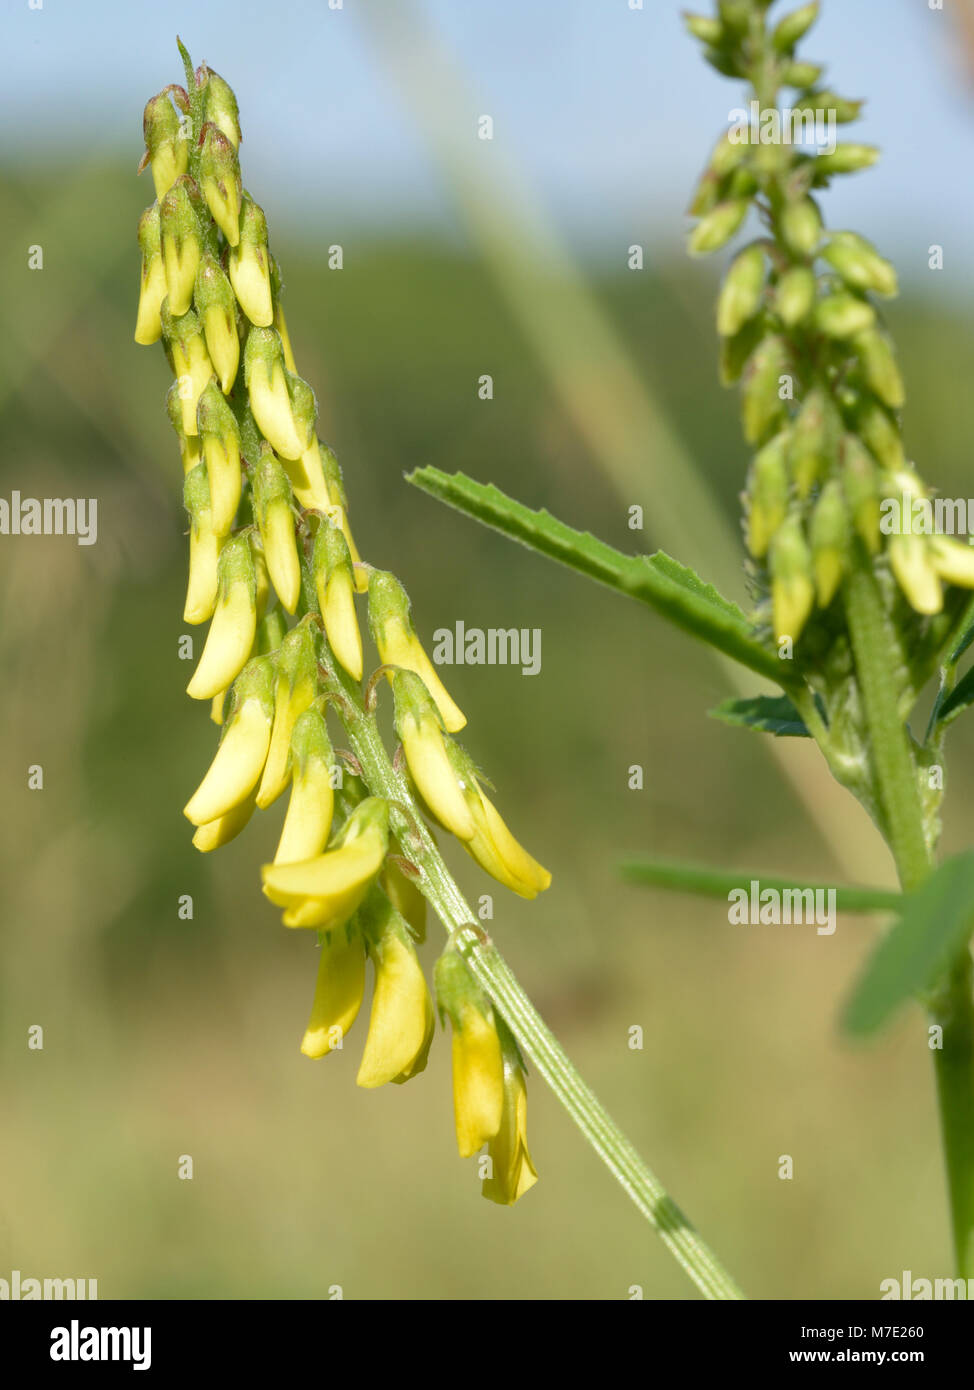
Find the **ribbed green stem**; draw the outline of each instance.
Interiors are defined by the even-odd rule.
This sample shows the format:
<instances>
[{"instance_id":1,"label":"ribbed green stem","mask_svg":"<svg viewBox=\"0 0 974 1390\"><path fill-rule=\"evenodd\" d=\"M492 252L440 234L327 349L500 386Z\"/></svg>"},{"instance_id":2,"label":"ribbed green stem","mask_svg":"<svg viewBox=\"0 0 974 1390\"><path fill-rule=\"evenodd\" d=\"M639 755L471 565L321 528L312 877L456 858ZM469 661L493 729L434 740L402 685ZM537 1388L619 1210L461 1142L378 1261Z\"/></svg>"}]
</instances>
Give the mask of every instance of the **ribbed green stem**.
<instances>
[{"instance_id":1,"label":"ribbed green stem","mask_svg":"<svg viewBox=\"0 0 974 1390\"><path fill-rule=\"evenodd\" d=\"M507 1023L522 1050L606 1165L703 1295L712 1300L742 1299L742 1292L590 1090L521 987L495 945L483 931L444 862L427 827L416 808L408 785L389 757L372 714L364 708L359 690L336 669L325 673L325 687L333 701L370 791L390 801L392 825L409 859L421 872L419 883L470 970Z\"/></svg>"}]
</instances>

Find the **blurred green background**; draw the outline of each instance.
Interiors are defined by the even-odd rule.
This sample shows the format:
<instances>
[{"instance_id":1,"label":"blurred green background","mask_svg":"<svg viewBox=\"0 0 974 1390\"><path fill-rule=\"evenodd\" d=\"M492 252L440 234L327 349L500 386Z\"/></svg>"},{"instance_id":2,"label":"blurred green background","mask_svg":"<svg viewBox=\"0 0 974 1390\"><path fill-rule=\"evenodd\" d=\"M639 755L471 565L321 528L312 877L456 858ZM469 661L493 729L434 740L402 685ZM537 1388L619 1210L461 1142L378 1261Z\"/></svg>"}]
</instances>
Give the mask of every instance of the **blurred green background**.
<instances>
[{"instance_id":1,"label":"blurred green background","mask_svg":"<svg viewBox=\"0 0 974 1390\"><path fill-rule=\"evenodd\" d=\"M516 202L497 208L485 182L466 190L444 157L467 217L462 235L348 220L339 236L301 219L301 187L284 218L264 196L298 367L319 393L321 428L343 465L361 553L403 578L425 639L440 625L541 628L542 674L486 667L444 673L469 722L465 744L489 772L510 825L555 876L551 890L528 905L490 884L461 852L450 857L469 896L495 891L494 937L584 1076L751 1296L876 1297L883 1277L949 1274L949 1242L924 1018L911 1008L873 1045L851 1047L838 1036L836 1012L879 926L845 917L831 939L802 928L729 928L723 908L621 884L617 861L634 850L809 877L890 882L885 854L858 808L829 786L809 749L725 728L705 713L734 689L714 659L643 610L488 533L407 486L402 473L422 464L463 469L626 549L664 545L713 575L735 564L737 494L746 464L733 398L717 386L711 309L718 267L684 262L676 221L637 274L625 268L625 246L643 239L627 223L603 260L562 254ZM320 1298L340 1284L346 1298L604 1298L693 1296L691 1287L537 1079L529 1085L530 1146L542 1180L513 1211L482 1202L473 1164L455 1156L447 1038L437 1037L426 1072L407 1086L366 1093L354 1087L364 1014L339 1055L313 1064L298 1052L317 967L311 934L285 931L259 891L258 866L272 853L284 808L274 807L218 855L197 855L180 810L212 755L216 730L184 693L190 665L178 659L186 552L178 451L163 409L168 377L162 353L132 343L138 272L133 228L150 191L135 178L139 107L115 113L132 137L124 160L93 138L87 152L24 148L1 168L0 496L98 496L99 543L86 549L65 538L0 538L0 610L3 929L0 938L0 1275L97 1277L101 1297ZM948 496L970 494L974 359L968 287L917 273L890 314L908 383L911 454ZM965 846L974 831L974 729L962 721L953 734L945 846ZM698 534L729 536L728 549L691 555L693 468L713 502ZM211 42L204 55L236 85L248 134L248 92ZM345 269L329 271L324 247L342 241ZM646 533L626 528L631 503L645 507ZM27 246L44 246L44 272L27 270ZM30 764L43 765L44 790L27 790ZM477 378L493 375L494 400L478 400ZM423 957L430 968L441 938L434 922ZM644 790L628 790L630 765L645 768ZM176 1177L181 1154L194 1157L193 1181ZM25 1045L33 1024L44 1026L43 1052ZM181 894L193 895L193 921L176 915ZM794 1158L794 1180L777 1177L782 1154ZM684 198L706 153L684 171ZM628 1047L631 1026L643 1028L643 1050Z\"/></svg>"}]
</instances>

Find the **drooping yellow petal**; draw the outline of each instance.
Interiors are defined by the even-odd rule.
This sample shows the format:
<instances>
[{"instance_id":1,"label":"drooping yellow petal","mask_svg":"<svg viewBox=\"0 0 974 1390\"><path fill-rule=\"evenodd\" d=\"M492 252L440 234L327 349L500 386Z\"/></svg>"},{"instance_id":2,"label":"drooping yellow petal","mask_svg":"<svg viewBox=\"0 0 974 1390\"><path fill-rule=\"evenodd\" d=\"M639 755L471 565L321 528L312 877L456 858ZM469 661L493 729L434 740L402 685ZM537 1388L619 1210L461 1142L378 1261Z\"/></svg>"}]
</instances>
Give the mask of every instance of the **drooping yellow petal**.
<instances>
[{"instance_id":1,"label":"drooping yellow petal","mask_svg":"<svg viewBox=\"0 0 974 1390\"><path fill-rule=\"evenodd\" d=\"M344 928L331 933L322 945L315 993L311 1013L301 1046L301 1052L310 1058L318 1058L341 1048L345 1036L354 1022L361 1007L365 983L365 948L359 935L348 937Z\"/></svg>"},{"instance_id":2,"label":"drooping yellow petal","mask_svg":"<svg viewBox=\"0 0 974 1390\"><path fill-rule=\"evenodd\" d=\"M376 641L383 664L393 667L399 666L412 671L422 679L439 710L445 726L449 732L456 732L465 726L466 718L447 692L434 667L417 637L400 618L392 615L376 633Z\"/></svg>"},{"instance_id":3,"label":"drooping yellow petal","mask_svg":"<svg viewBox=\"0 0 974 1390\"><path fill-rule=\"evenodd\" d=\"M263 866L265 893L271 901L282 907L294 907L308 900L317 900L323 903L343 901L361 888L362 892L381 867L386 849L377 835L366 835L359 839L311 859L297 863Z\"/></svg>"},{"instance_id":4,"label":"drooping yellow petal","mask_svg":"<svg viewBox=\"0 0 974 1390\"><path fill-rule=\"evenodd\" d=\"M255 698L245 701L230 721L212 762L199 787L184 809L184 814L197 827L221 818L247 798L257 785L265 762L271 734L271 716L261 701Z\"/></svg>"},{"instance_id":5,"label":"drooping yellow petal","mask_svg":"<svg viewBox=\"0 0 974 1390\"><path fill-rule=\"evenodd\" d=\"M470 1157L498 1132L503 1118L504 1088L504 1064L497 1031L492 1022L477 1009L471 1006L464 1009L452 1039L453 1086L455 1117L458 1146L460 1157Z\"/></svg>"},{"instance_id":6,"label":"drooping yellow petal","mask_svg":"<svg viewBox=\"0 0 974 1390\"><path fill-rule=\"evenodd\" d=\"M199 663L187 688L187 693L194 699L210 699L229 686L242 669L250 654L254 641L257 617L253 596L243 583L233 584L225 598L218 602Z\"/></svg>"},{"instance_id":7,"label":"drooping yellow petal","mask_svg":"<svg viewBox=\"0 0 974 1390\"><path fill-rule=\"evenodd\" d=\"M194 517L190 532L188 585L184 611L184 621L196 625L207 621L213 616L218 596L218 565L220 540L214 529L210 515L207 511Z\"/></svg>"},{"instance_id":8,"label":"drooping yellow petal","mask_svg":"<svg viewBox=\"0 0 974 1390\"><path fill-rule=\"evenodd\" d=\"M273 863L280 865L298 863L315 858L323 852L329 835L333 816L334 794L331 782L331 770L322 762L316 760L309 762L303 773L295 773L281 836Z\"/></svg>"},{"instance_id":9,"label":"drooping yellow petal","mask_svg":"<svg viewBox=\"0 0 974 1390\"><path fill-rule=\"evenodd\" d=\"M910 533L892 535L889 540L888 549L890 566L902 591L913 609L919 613L932 614L940 612L943 602L942 591L937 567L934 562L934 552L926 536Z\"/></svg>"},{"instance_id":10,"label":"drooping yellow petal","mask_svg":"<svg viewBox=\"0 0 974 1390\"><path fill-rule=\"evenodd\" d=\"M930 542L933 562L939 575L945 582L967 588L974 588L974 548L965 542L955 538L940 536L932 536Z\"/></svg>"},{"instance_id":11,"label":"drooping yellow petal","mask_svg":"<svg viewBox=\"0 0 974 1390\"><path fill-rule=\"evenodd\" d=\"M538 1177L526 1143L527 1108L526 1088L520 1067L505 1056L505 1079L503 1113L501 1124L496 1134L488 1143L488 1155L491 1166L490 1176L485 1178L482 1184L482 1195L498 1204L512 1205L534 1185Z\"/></svg>"},{"instance_id":12,"label":"drooping yellow petal","mask_svg":"<svg viewBox=\"0 0 974 1390\"><path fill-rule=\"evenodd\" d=\"M476 825L475 835L463 845L476 861L490 874L522 897L532 899L550 886L551 876L516 840L495 808L478 785L476 803L471 797Z\"/></svg>"},{"instance_id":13,"label":"drooping yellow petal","mask_svg":"<svg viewBox=\"0 0 974 1390\"><path fill-rule=\"evenodd\" d=\"M260 786L257 795L257 805L263 809L271 805L284 790L290 778L289 761L291 736L297 719L311 704L315 695L315 684L310 678L301 680L292 688L286 677L280 676L277 683L274 720L269 749ZM320 851L312 850L302 858L310 858Z\"/></svg>"},{"instance_id":14,"label":"drooping yellow petal","mask_svg":"<svg viewBox=\"0 0 974 1390\"><path fill-rule=\"evenodd\" d=\"M193 836L192 844L201 852L210 852L224 845L236 837L245 827L252 815L255 808L255 801L252 795L217 820L199 826Z\"/></svg>"},{"instance_id":15,"label":"drooping yellow petal","mask_svg":"<svg viewBox=\"0 0 974 1390\"><path fill-rule=\"evenodd\" d=\"M346 672L357 682L361 681L363 670L363 647L354 602L354 579L351 571L343 568L335 570L319 590L319 603L329 645L336 658Z\"/></svg>"},{"instance_id":16,"label":"drooping yellow petal","mask_svg":"<svg viewBox=\"0 0 974 1390\"><path fill-rule=\"evenodd\" d=\"M373 1088L398 1079L406 1079L424 1067L434 1026L434 1015L425 977L413 946L392 930L371 950L376 976L369 1031L356 1083L363 1088Z\"/></svg>"},{"instance_id":17,"label":"drooping yellow petal","mask_svg":"<svg viewBox=\"0 0 974 1390\"><path fill-rule=\"evenodd\" d=\"M435 716L417 719L408 714L398 720L404 753L411 774L428 807L444 827L463 841L472 839L476 831L474 818L449 759L441 730L435 722Z\"/></svg>"}]
</instances>

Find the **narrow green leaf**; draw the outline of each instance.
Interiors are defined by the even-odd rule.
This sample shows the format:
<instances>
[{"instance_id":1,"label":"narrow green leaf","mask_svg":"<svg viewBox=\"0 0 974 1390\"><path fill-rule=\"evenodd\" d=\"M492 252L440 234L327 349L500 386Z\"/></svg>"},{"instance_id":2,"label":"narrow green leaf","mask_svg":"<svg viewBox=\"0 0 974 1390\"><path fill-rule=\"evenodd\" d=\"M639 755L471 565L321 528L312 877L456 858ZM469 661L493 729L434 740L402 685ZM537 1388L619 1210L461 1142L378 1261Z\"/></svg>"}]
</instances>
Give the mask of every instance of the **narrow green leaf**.
<instances>
[{"instance_id":1,"label":"narrow green leaf","mask_svg":"<svg viewBox=\"0 0 974 1390\"><path fill-rule=\"evenodd\" d=\"M711 717L730 725L745 727L779 736L810 737L809 731L792 702L786 695L776 697L762 696L740 699L728 699L708 712Z\"/></svg>"},{"instance_id":2,"label":"narrow green leaf","mask_svg":"<svg viewBox=\"0 0 974 1390\"><path fill-rule=\"evenodd\" d=\"M535 511L506 496L492 484L483 485L460 473L449 475L434 467L424 467L407 476L407 480L440 500L530 548L653 608L661 616L752 670L784 687L798 680L777 657L773 649L758 640L741 610L691 571L660 551L652 556L628 556L592 536L569 527L543 510Z\"/></svg>"},{"instance_id":3,"label":"narrow green leaf","mask_svg":"<svg viewBox=\"0 0 974 1390\"><path fill-rule=\"evenodd\" d=\"M844 1010L843 1023L848 1032L862 1036L879 1028L903 1002L933 986L952 960L964 948L974 926L974 850L949 858L912 894L902 899L901 915L873 953Z\"/></svg>"},{"instance_id":4,"label":"narrow green leaf","mask_svg":"<svg viewBox=\"0 0 974 1390\"><path fill-rule=\"evenodd\" d=\"M947 725L974 701L974 668L971 668L939 705L937 715L937 722L942 725Z\"/></svg>"},{"instance_id":5,"label":"narrow green leaf","mask_svg":"<svg viewBox=\"0 0 974 1390\"><path fill-rule=\"evenodd\" d=\"M899 892L873 888L802 883L776 876L719 869L652 858L639 858L624 861L620 867L622 876L629 881L664 889L726 900L732 891L743 889L749 892L752 881L759 883L761 890L770 888L780 892L797 889L827 892L833 889L836 893L836 910L858 914L901 910L905 899Z\"/></svg>"}]
</instances>

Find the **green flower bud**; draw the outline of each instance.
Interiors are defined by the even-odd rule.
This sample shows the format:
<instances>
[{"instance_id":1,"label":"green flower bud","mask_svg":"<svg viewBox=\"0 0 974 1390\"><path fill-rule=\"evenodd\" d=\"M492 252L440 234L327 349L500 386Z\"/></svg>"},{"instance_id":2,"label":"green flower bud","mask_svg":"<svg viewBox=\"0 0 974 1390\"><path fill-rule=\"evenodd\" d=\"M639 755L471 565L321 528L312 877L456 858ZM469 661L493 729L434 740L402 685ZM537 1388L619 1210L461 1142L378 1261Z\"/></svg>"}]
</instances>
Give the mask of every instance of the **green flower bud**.
<instances>
[{"instance_id":1,"label":"green flower bud","mask_svg":"<svg viewBox=\"0 0 974 1390\"><path fill-rule=\"evenodd\" d=\"M270 579L284 607L293 614L300 596L301 576L300 562L295 533L292 492L286 473L270 447L265 443L255 470L253 484L254 510L262 541Z\"/></svg>"},{"instance_id":2,"label":"green flower bud","mask_svg":"<svg viewBox=\"0 0 974 1390\"><path fill-rule=\"evenodd\" d=\"M721 22L727 31L732 35L743 36L748 30L751 20L751 5L750 0L718 0L718 10Z\"/></svg>"},{"instance_id":3,"label":"green flower bud","mask_svg":"<svg viewBox=\"0 0 974 1390\"><path fill-rule=\"evenodd\" d=\"M771 543L769 562L772 580L772 607L775 636L778 641L789 638L796 643L814 606L815 592L812 576L812 558L798 515L793 513L778 529Z\"/></svg>"},{"instance_id":4,"label":"green flower bud","mask_svg":"<svg viewBox=\"0 0 974 1390\"><path fill-rule=\"evenodd\" d=\"M816 503L811 517L810 534L814 575L818 605L824 609L830 604L840 583L848 560L850 541L850 524L842 487L838 479L833 478L824 487Z\"/></svg>"},{"instance_id":5,"label":"green flower bud","mask_svg":"<svg viewBox=\"0 0 974 1390\"><path fill-rule=\"evenodd\" d=\"M762 448L754 458L751 465L745 497L746 505L746 542L749 553L756 559L761 559L767 554L771 541L787 514L789 491L787 459L788 431L783 431Z\"/></svg>"},{"instance_id":6,"label":"green flower bud","mask_svg":"<svg viewBox=\"0 0 974 1390\"><path fill-rule=\"evenodd\" d=\"M202 253L201 228L194 203L197 192L196 185L188 175L181 175L162 199L160 207L161 241L170 311L177 317L186 313L191 307L196 276Z\"/></svg>"},{"instance_id":7,"label":"green flower bud","mask_svg":"<svg viewBox=\"0 0 974 1390\"><path fill-rule=\"evenodd\" d=\"M780 427L787 415L787 404L780 396L781 378L789 373L791 365L787 344L780 335L768 335L758 346L749 360L742 377L742 420L745 437L749 443L760 445L770 438Z\"/></svg>"},{"instance_id":8,"label":"green flower bud","mask_svg":"<svg viewBox=\"0 0 974 1390\"><path fill-rule=\"evenodd\" d=\"M246 664L254 643L257 621L257 577L250 535L245 533L228 540L221 550L218 565L218 592L215 610L202 655L187 689L192 698L209 700L230 686Z\"/></svg>"},{"instance_id":9,"label":"green flower bud","mask_svg":"<svg viewBox=\"0 0 974 1390\"><path fill-rule=\"evenodd\" d=\"M740 380L745 366L767 330L766 318L762 313L750 319L733 337L720 338L719 361L719 379L722 385L731 386Z\"/></svg>"},{"instance_id":10,"label":"green flower bud","mask_svg":"<svg viewBox=\"0 0 974 1390\"><path fill-rule=\"evenodd\" d=\"M835 339L845 339L861 333L875 324L876 314L871 304L853 294L840 292L829 295L818 302L815 312L816 327L828 337Z\"/></svg>"},{"instance_id":11,"label":"green flower bud","mask_svg":"<svg viewBox=\"0 0 974 1390\"><path fill-rule=\"evenodd\" d=\"M285 459L298 459L314 440L316 409L313 391L301 378L288 372L284 364L281 341L274 329L254 327L248 334L245 350L245 383L249 393L251 410L261 432L277 453Z\"/></svg>"},{"instance_id":12,"label":"green flower bud","mask_svg":"<svg viewBox=\"0 0 974 1390\"><path fill-rule=\"evenodd\" d=\"M199 169L201 191L211 214L232 248L239 242L239 222L242 192L240 171L235 146L213 123L206 123L202 131Z\"/></svg>"},{"instance_id":13,"label":"green flower bud","mask_svg":"<svg viewBox=\"0 0 974 1390\"><path fill-rule=\"evenodd\" d=\"M240 212L239 242L231 248L229 256L229 277L238 300L251 323L259 327L271 327L274 315L270 278L266 220L263 210L245 194Z\"/></svg>"},{"instance_id":14,"label":"green flower bud","mask_svg":"<svg viewBox=\"0 0 974 1390\"><path fill-rule=\"evenodd\" d=\"M900 409L905 401L905 388L889 339L876 329L857 334L853 345L859 357L865 377L871 390L890 409Z\"/></svg>"},{"instance_id":15,"label":"green flower bud","mask_svg":"<svg viewBox=\"0 0 974 1390\"><path fill-rule=\"evenodd\" d=\"M222 393L215 379L211 379L201 394L197 407L197 427L208 474L214 527L218 536L226 536L232 528L240 500L242 484L240 454L240 431L235 415Z\"/></svg>"},{"instance_id":16,"label":"green flower bud","mask_svg":"<svg viewBox=\"0 0 974 1390\"><path fill-rule=\"evenodd\" d=\"M340 664L356 682L361 680L363 665L362 642L354 605L355 582L352 561L348 545L341 529L324 516L316 533L312 561L312 570L319 607L329 645Z\"/></svg>"},{"instance_id":17,"label":"green flower bud","mask_svg":"<svg viewBox=\"0 0 974 1390\"><path fill-rule=\"evenodd\" d=\"M789 53L818 19L820 5L816 2L806 4L782 18L772 33L772 45L778 52Z\"/></svg>"},{"instance_id":18,"label":"green flower bud","mask_svg":"<svg viewBox=\"0 0 974 1390\"><path fill-rule=\"evenodd\" d=\"M843 98L831 90L818 90L799 97L794 104L794 110L803 110L823 111L832 116L837 124L847 124L859 118L864 101Z\"/></svg>"},{"instance_id":19,"label":"green flower bud","mask_svg":"<svg viewBox=\"0 0 974 1390\"><path fill-rule=\"evenodd\" d=\"M158 340L161 334L161 306L167 292L166 274L161 245L160 213L158 204L154 204L142 214L138 229L138 240L142 255L142 264L135 341L143 345L150 345Z\"/></svg>"},{"instance_id":20,"label":"green flower bud","mask_svg":"<svg viewBox=\"0 0 974 1390\"><path fill-rule=\"evenodd\" d=\"M276 606L273 610L264 613L258 622L255 643L255 652L259 655L277 654L289 631L286 617L282 608Z\"/></svg>"},{"instance_id":21,"label":"green flower bud","mask_svg":"<svg viewBox=\"0 0 974 1390\"><path fill-rule=\"evenodd\" d=\"M222 391L226 394L231 390L238 370L240 346L236 320L236 301L228 278L217 260L208 253L201 258L194 289L194 305L203 329L208 353L219 378Z\"/></svg>"},{"instance_id":22,"label":"green flower bud","mask_svg":"<svg viewBox=\"0 0 974 1390\"><path fill-rule=\"evenodd\" d=\"M750 206L749 199L743 198L719 203L714 209L701 219L691 233L688 244L690 253L696 255L710 254L725 245L737 231L746 216Z\"/></svg>"},{"instance_id":23,"label":"green flower bud","mask_svg":"<svg viewBox=\"0 0 974 1390\"><path fill-rule=\"evenodd\" d=\"M874 460L857 436L847 433L842 438L839 445L840 474L842 486L855 529L871 554L877 554L881 546L879 482L878 473Z\"/></svg>"},{"instance_id":24,"label":"green flower bud","mask_svg":"<svg viewBox=\"0 0 974 1390\"><path fill-rule=\"evenodd\" d=\"M905 466L905 456L899 427L888 411L877 401L871 398L857 401L854 413L855 430L873 456L890 472L895 472Z\"/></svg>"},{"instance_id":25,"label":"green flower bud","mask_svg":"<svg viewBox=\"0 0 974 1390\"><path fill-rule=\"evenodd\" d=\"M690 35L709 45L717 45L721 42L724 33L723 26L719 19L694 14L686 13L682 16L684 23Z\"/></svg>"},{"instance_id":26,"label":"green flower bud","mask_svg":"<svg viewBox=\"0 0 974 1390\"><path fill-rule=\"evenodd\" d=\"M782 73L781 80L783 84L802 89L812 87L820 78L824 70L822 66L809 62L799 61L788 64Z\"/></svg>"},{"instance_id":27,"label":"green flower bud","mask_svg":"<svg viewBox=\"0 0 974 1390\"><path fill-rule=\"evenodd\" d=\"M836 449L838 437L838 420L836 411L824 391L815 387L806 395L794 424L789 449L789 467L792 479L799 497L804 498L810 494L814 486L829 474Z\"/></svg>"},{"instance_id":28,"label":"green flower bud","mask_svg":"<svg viewBox=\"0 0 974 1390\"><path fill-rule=\"evenodd\" d=\"M730 337L738 333L742 326L758 312L762 301L765 278L765 266L764 251L760 244L752 244L739 253L730 266L719 296L717 312L717 330L723 337Z\"/></svg>"},{"instance_id":29,"label":"green flower bud","mask_svg":"<svg viewBox=\"0 0 974 1390\"><path fill-rule=\"evenodd\" d=\"M816 292L816 279L812 270L804 266L795 266L786 271L780 278L775 289L774 302L775 310L786 326L793 327L807 318L815 302Z\"/></svg>"},{"instance_id":30,"label":"green flower bud","mask_svg":"<svg viewBox=\"0 0 974 1390\"><path fill-rule=\"evenodd\" d=\"M163 301L161 315L163 336L174 373L177 378L176 386L183 413L183 429L187 436L197 436L197 406L200 396L213 375L213 366L208 355L201 326L195 314L190 311L178 317L172 315L168 298Z\"/></svg>"},{"instance_id":31,"label":"green flower bud","mask_svg":"<svg viewBox=\"0 0 974 1390\"><path fill-rule=\"evenodd\" d=\"M143 126L148 160L151 167L157 199L161 199L180 175L184 174L188 166L188 130L173 107L170 92L186 101L185 111L189 107L183 88L168 87L148 101L145 108Z\"/></svg>"},{"instance_id":32,"label":"green flower bud","mask_svg":"<svg viewBox=\"0 0 974 1390\"><path fill-rule=\"evenodd\" d=\"M237 100L228 83L214 71L203 65L196 73L197 85L203 90L204 112L205 121L213 123L233 145L234 149L238 149L242 137L239 122L239 114Z\"/></svg>"},{"instance_id":33,"label":"green flower bud","mask_svg":"<svg viewBox=\"0 0 974 1390\"><path fill-rule=\"evenodd\" d=\"M879 157L880 152L877 147L863 144L842 142L837 145L834 151L821 153L816 160L816 175L821 177L854 172L867 168L874 164Z\"/></svg>"},{"instance_id":34,"label":"green flower bud","mask_svg":"<svg viewBox=\"0 0 974 1390\"><path fill-rule=\"evenodd\" d=\"M796 255L805 256L812 254L816 249L822 237L822 219L815 203L810 197L804 197L785 204L782 210L780 222L783 239L790 250Z\"/></svg>"},{"instance_id":35,"label":"green flower bud","mask_svg":"<svg viewBox=\"0 0 974 1390\"><path fill-rule=\"evenodd\" d=\"M879 254L875 247L865 239L850 231L835 232L820 254L839 274L847 285L861 292L873 291L885 297L894 297L898 291L897 277L893 265Z\"/></svg>"}]
</instances>

